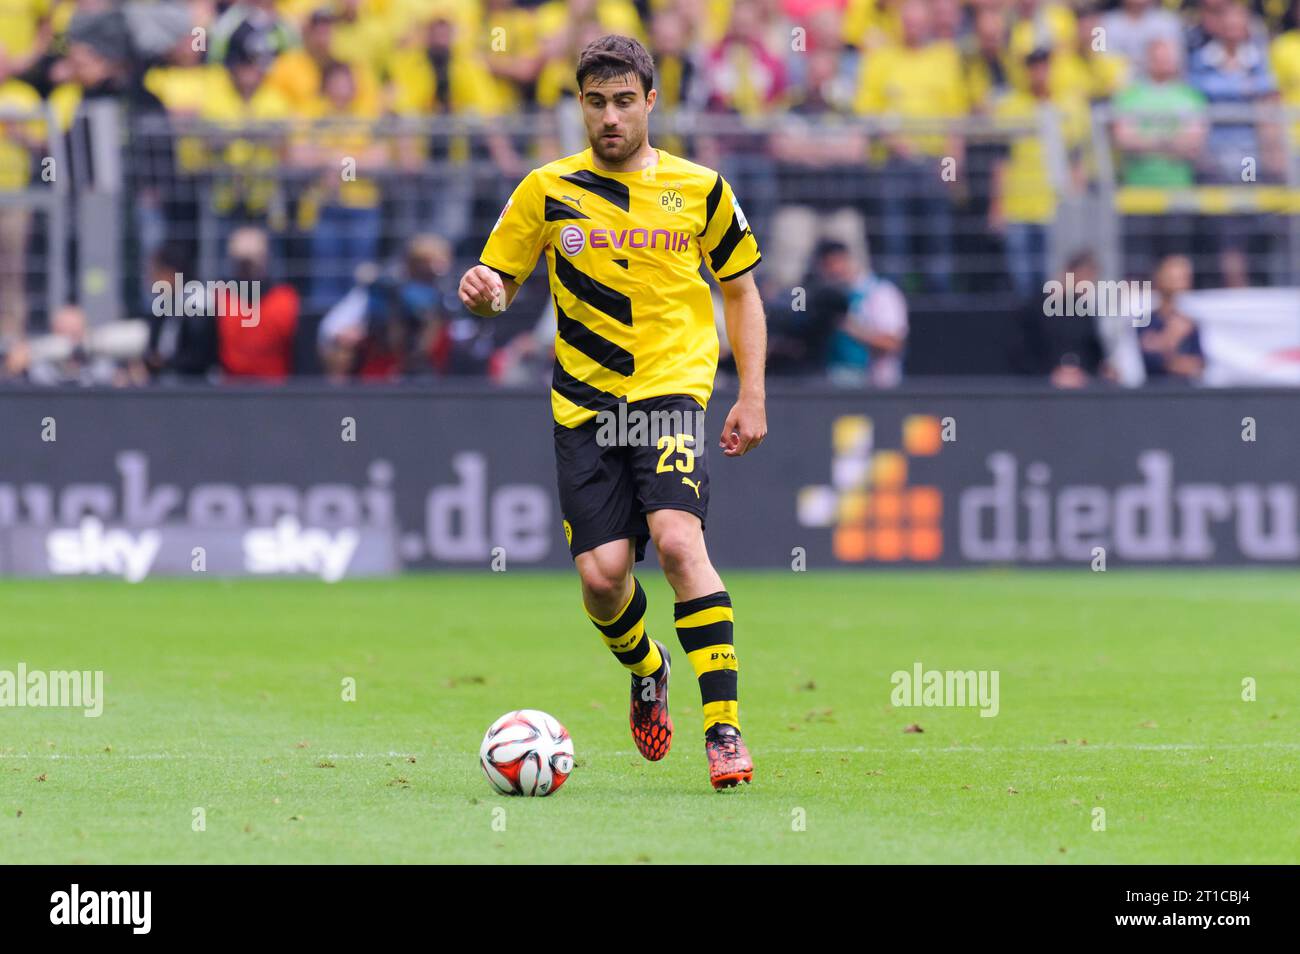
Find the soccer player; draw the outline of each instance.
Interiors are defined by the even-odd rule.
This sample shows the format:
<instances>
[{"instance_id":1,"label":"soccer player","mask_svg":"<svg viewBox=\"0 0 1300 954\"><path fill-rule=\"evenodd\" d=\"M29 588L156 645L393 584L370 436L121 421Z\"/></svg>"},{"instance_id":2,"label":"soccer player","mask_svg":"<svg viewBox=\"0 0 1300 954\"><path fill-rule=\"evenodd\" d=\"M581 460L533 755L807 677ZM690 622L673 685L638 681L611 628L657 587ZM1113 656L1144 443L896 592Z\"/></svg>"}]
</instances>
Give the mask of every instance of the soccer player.
<instances>
[{"instance_id":1,"label":"soccer player","mask_svg":"<svg viewBox=\"0 0 1300 954\"><path fill-rule=\"evenodd\" d=\"M656 101L651 56L636 39L610 34L593 41L580 54L576 77L590 148L531 171L506 203L479 260L461 279L459 297L472 313L487 318L507 308L544 250L558 325L551 396L559 493L565 532L580 579L585 610L613 654L632 674L630 727L639 752L653 762L669 753L673 729L667 695L671 661L667 648L645 631L646 596L633 571L651 538L676 599L674 614L679 641L698 678L704 713L705 745L712 785L719 790L752 780L753 764L740 732L732 602L707 554L703 533L710 491L701 422L716 371L718 343L709 288L699 272L702 261L721 285L727 331L740 377L739 398L726 417L719 443L725 457L738 457L760 445L766 434L764 371L766 332L763 308L751 271L761 260L757 242L728 183L717 172L650 146L647 121Z\"/></svg>"}]
</instances>

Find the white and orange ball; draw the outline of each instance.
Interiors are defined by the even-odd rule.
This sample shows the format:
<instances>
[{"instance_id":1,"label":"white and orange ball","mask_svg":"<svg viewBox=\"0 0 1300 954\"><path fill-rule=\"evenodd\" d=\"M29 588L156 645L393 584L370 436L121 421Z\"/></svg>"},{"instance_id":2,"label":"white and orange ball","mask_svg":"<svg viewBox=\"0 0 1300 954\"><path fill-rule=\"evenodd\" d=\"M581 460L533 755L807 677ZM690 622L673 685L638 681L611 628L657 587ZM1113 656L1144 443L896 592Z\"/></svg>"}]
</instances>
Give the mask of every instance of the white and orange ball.
<instances>
[{"instance_id":1,"label":"white and orange ball","mask_svg":"<svg viewBox=\"0 0 1300 954\"><path fill-rule=\"evenodd\" d=\"M481 764L490 784L501 794L543 797L552 794L562 786L574 768L574 746L568 732L560 722L547 713L532 709L521 709L507 713L494 722L485 735L480 751Z\"/></svg>"}]
</instances>

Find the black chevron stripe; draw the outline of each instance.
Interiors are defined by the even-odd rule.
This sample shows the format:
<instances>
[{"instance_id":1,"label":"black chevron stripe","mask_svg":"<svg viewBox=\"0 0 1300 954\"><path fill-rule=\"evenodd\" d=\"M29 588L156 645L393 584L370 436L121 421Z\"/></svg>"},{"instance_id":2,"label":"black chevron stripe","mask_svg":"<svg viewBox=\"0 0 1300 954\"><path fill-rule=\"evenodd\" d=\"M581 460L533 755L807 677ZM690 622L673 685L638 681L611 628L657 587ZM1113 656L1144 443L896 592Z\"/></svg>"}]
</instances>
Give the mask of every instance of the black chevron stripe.
<instances>
[{"instance_id":1,"label":"black chevron stripe","mask_svg":"<svg viewBox=\"0 0 1300 954\"><path fill-rule=\"evenodd\" d=\"M747 233L747 230L741 227L737 217L733 214L732 220L727 230L711 254L710 263L714 273L718 272L726 263L737 246Z\"/></svg>"},{"instance_id":2,"label":"black chevron stripe","mask_svg":"<svg viewBox=\"0 0 1300 954\"><path fill-rule=\"evenodd\" d=\"M609 410L617 405L618 399L613 395L581 381L564 369L557 358L554 365L552 387L557 392L574 404L595 411Z\"/></svg>"},{"instance_id":3,"label":"black chevron stripe","mask_svg":"<svg viewBox=\"0 0 1300 954\"><path fill-rule=\"evenodd\" d=\"M546 196L544 217L546 221L555 221L569 219L588 219L588 216L561 201L550 196Z\"/></svg>"},{"instance_id":4,"label":"black chevron stripe","mask_svg":"<svg viewBox=\"0 0 1300 954\"><path fill-rule=\"evenodd\" d=\"M601 176L589 170L581 170L561 176L563 180L579 186L605 199L626 212L630 207L630 191L627 185L614 179Z\"/></svg>"},{"instance_id":5,"label":"black chevron stripe","mask_svg":"<svg viewBox=\"0 0 1300 954\"><path fill-rule=\"evenodd\" d=\"M557 300L555 305L560 339L609 370L625 376L631 376L635 369L634 355L590 329L564 312Z\"/></svg>"},{"instance_id":6,"label":"black chevron stripe","mask_svg":"<svg viewBox=\"0 0 1300 954\"><path fill-rule=\"evenodd\" d=\"M723 188L723 181L722 177L719 173L714 184L706 199L706 213L704 223L704 227L699 234L703 235L707 230L722 196Z\"/></svg>"},{"instance_id":7,"label":"black chevron stripe","mask_svg":"<svg viewBox=\"0 0 1300 954\"><path fill-rule=\"evenodd\" d=\"M629 268L629 260L625 258L620 259L613 259L614 264L618 265L625 269Z\"/></svg>"},{"instance_id":8,"label":"black chevron stripe","mask_svg":"<svg viewBox=\"0 0 1300 954\"><path fill-rule=\"evenodd\" d=\"M555 275L563 286L582 302L600 310L629 327L632 323L631 301L629 297L585 274L572 265L564 255L557 253L554 257Z\"/></svg>"}]
</instances>

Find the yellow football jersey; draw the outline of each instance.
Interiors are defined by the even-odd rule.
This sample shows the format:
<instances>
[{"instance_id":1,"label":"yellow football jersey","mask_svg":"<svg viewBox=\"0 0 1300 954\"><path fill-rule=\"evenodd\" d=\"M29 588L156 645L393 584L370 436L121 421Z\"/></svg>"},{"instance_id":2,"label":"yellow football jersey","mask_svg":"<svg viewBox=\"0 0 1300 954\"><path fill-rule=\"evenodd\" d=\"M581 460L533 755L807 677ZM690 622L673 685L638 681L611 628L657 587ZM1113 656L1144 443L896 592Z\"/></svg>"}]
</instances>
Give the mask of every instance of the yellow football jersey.
<instances>
[{"instance_id":1,"label":"yellow football jersey","mask_svg":"<svg viewBox=\"0 0 1300 954\"><path fill-rule=\"evenodd\" d=\"M566 427L578 426L616 403L675 394L689 395L706 406L716 372L718 345L711 293L700 273L701 260L718 281L732 280L756 266L761 257L757 242L731 187L718 172L657 149L658 164L635 172L613 172L596 168L591 148L533 170L518 186L503 209L479 261L521 285L545 251L558 326L551 397L555 421Z\"/></svg>"}]
</instances>

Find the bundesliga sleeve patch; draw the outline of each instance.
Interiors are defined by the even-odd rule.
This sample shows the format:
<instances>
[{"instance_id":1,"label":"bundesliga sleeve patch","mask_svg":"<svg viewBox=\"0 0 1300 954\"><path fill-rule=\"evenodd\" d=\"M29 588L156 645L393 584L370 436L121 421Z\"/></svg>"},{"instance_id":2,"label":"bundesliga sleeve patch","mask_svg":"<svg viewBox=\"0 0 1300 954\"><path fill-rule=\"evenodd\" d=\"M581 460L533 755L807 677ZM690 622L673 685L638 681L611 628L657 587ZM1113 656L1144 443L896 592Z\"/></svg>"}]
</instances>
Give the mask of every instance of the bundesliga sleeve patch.
<instances>
[{"instance_id":1,"label":"bundesliga sleeve patch","mask_svg":"<svg viewBox=\"0 0 1300 954\"><path fill-rule=\"evenodd\" d=\"M733 195L732 200L733 208L737 222L742 230L744 231L749 229L747 220L737 199Z\"/></svg>"},{"instance_id":2,"label":"bundesliga sleeve patch","mask_svg":"<svg viewBox=\"0 0 1300 954\"><path fill-rule=\"evenodd\" d=\"M512 197L506 202L493 227L491 232L495 232L501 224L512 205Z\"/></svg>"}]
</instances>

